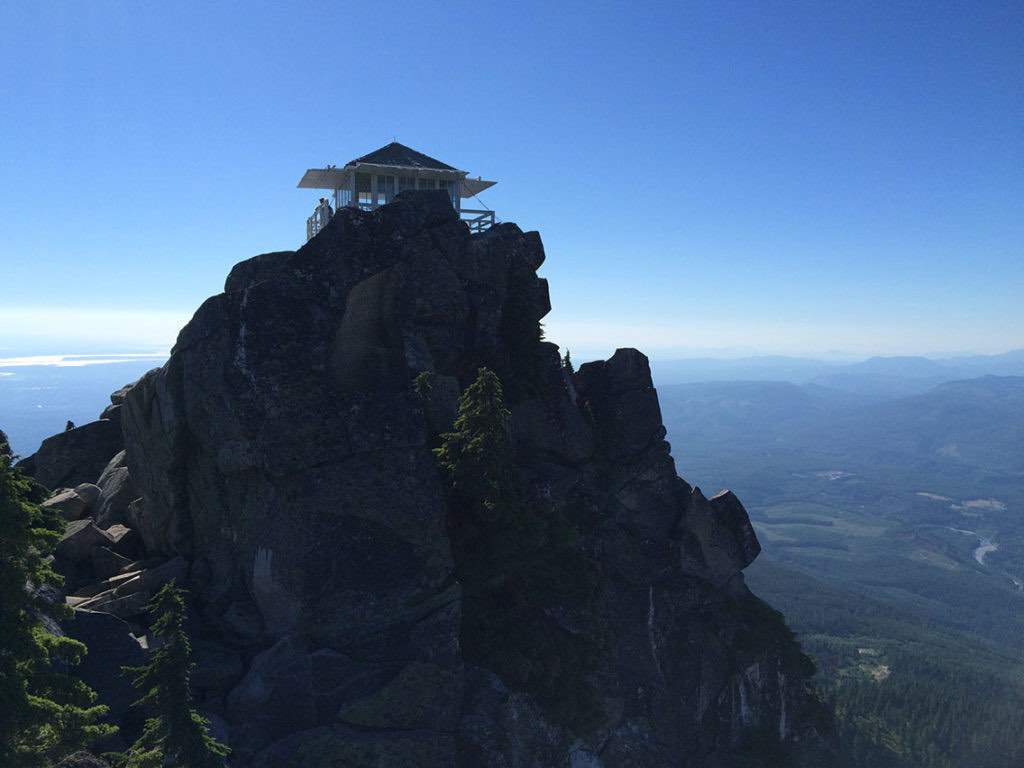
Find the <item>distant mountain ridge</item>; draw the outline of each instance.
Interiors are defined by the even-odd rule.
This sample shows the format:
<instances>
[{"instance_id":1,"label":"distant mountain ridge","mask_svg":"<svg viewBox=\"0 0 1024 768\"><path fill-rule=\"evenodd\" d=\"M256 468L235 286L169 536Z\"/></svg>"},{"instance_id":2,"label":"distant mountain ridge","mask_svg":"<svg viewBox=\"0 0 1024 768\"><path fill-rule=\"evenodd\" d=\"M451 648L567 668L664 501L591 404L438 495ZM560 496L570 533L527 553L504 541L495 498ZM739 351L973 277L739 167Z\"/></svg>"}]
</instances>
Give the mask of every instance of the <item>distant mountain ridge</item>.
<instances>
[{"instance_id":1,"label":"distant mountain ridge","mask_svg":"<svg viewBox=\"0 0 1024 768\"><path fill-rule=\"evenodd\" d=\"M832 456L849 461L875 461L882 454L910 459L1024 472L1024 376L988 376L932 384L925 392L880 399L859 397L837 387L830 388L816 383L802 385L788 382L703 382L660 386L659 390L670 435L684 429L685 445L723 441L753 449L759 436L767 441L762 448L799 450L817 453L823 462Z\"/></svg>"},{"instance_id":2,"label":"distant mountain ridge","mask_svg":"<svg viewBox=\"0 0 1024 768\"><path fill-rule=\"evenodd\" d=\"M800 384L814 384L872 398L895 397L922 393L941 383L987 375L1004 376L1024 376L1024 350L1015 350L1001 354L940 358L920 356L875 356L855 363L838 363L809 358L778 356L757 356L732 359L720 358L700 358L652 361L653 374L658 385L709 382L744 381L782 381Z\"/></svg>"}]
</instances>

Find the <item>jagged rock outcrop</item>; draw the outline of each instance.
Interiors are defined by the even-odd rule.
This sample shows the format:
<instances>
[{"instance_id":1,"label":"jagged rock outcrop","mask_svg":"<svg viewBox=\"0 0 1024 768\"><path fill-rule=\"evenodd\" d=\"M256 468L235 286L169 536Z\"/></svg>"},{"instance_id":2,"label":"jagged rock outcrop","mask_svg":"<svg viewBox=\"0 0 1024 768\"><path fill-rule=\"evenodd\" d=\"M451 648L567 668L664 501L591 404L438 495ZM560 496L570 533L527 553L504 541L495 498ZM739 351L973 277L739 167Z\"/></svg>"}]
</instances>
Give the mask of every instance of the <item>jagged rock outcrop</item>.
<instances>
[{"instance_id":1,"label":"jagged rock outcrop","mask_svg":"<svg viewBox=\"0 0 1024 768\"><path fill-rule=\"evenodd\" d=\"M127 393L134 384L128 384L110 395L111 404L104 409L98 420L76 427L69 420L67 429L44 440L37 452L18 463L19 468L43 486L57 492L47 502L47 506L56 506L69 521L83 517L98 502L104 480L115 466L124 466L113 461L118 455L123 459L123 442L120 411ZM109 501L101 504L109 506Z\"/></svg>"},{"instance_id":2,"label":"jagged rock outcrop","mask_svg":"<svg viewBox=\"0 0 1024 768\"><path fill-rule=\"evenodd\" d=\"M194 628L204 710L226 729L237 765L520 766L713 766L765 764L771 752L816 739L817 705L807 690L807 663L779 616L749 593L741 575L760 548L739 499L728 492L707 498L676 475L646 357L628 348L573 373L562 368L556 346L542 340L539 322L550 309L540 237L508 223L471 236L443 194L414 193L370 213L342 208L324 230L298 251L266 254L238 264L182 331L169 360L115 400L124 436L83 481L98 482L97 521L125 523L138 536L143 556L187 581L198 616ZM564 562L548 562L535 603L550 633L510 640L509 654L482 656L469 619L477 586L455 578L465 554L451 535L452 502L431 450L454 419L458 395L483 365L497 372L505 385L517 474L529 504L565 528ZM132 594L145 594L146 581L117 559L108 529L87 523L75 536L94 539L93 584L75 599L117 608L144 633ZM530 682L533 669L560 676L568 665L588 713L553 702ZM426 371L429 396L413 382Z\"/></svg>"},{"instance_id":3,"label":"jagged rock outcrop","mask_svg":"<svg viewBox=\"0 0 1024 768\"><path fill-rule=\"evenodd\" d=\"M124 447L119 423L108 419L101 419L56 434L44 440L38 451L18 464L44 486L51 489L72 488L83 483L94 483L112 456Z\"/></svg>"},{"instance_id":4,"label":"jagged rock outcrop","mask_svg":"<svg viewBox=\"0 0 1024 768\"><path fill-rule=\"evenodd\" d=\"M97 491L95 516L99 525L106 526L127 522L129 504L139 496L131 481L125 458L125 451L122 450L111 459L96 481Z\"/></svg>"},{"instance_id":5,"label":"jagged rock outcrop","mask_svg":"<svg viewBox=\"0 0 1024 768\"><path fill-rule=\"evenodd\" d=\"M83 483L72 489L66 489L56 493L42 503L42 507L51 508L59 512L64 519L70 521L77 520L85 516L91 509L100 496L101 491L98 486L90 483Z\"/></svg>"}]
</instances>

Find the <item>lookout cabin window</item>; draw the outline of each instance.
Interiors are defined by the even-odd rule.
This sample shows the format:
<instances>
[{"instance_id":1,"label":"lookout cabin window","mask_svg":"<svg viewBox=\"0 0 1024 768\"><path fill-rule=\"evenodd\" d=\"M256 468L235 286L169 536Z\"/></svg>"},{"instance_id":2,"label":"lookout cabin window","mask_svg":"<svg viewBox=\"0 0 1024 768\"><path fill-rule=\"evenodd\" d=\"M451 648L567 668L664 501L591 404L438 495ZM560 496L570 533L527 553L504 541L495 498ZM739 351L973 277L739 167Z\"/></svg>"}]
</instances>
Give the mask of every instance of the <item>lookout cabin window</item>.
<instances>
[{"instance_id":1,"label":"lookout cabin window","mask_svg":"<svg viewBox=\"0 0 1024 768\"><path fill-rule=\"evenodd\" d=\"M376 176L377 196L377 204L382 205L392 201L395 195L395 176L386 175L386 176Z\"/></svg>"},{"instance_id":2,"label":"lookout cabin window","mask_svg":"<svg viewBox=\"0 0 1024 768\"><path fill-rule=\"evenodd\" d=\"M434 179L430 178L424 178L422 177L417 180L417 189L423 190L424 189L434 189Z\"/></svg>"},{"instance_id":3,"label":"lookout cabin window","mask_svg":"<svg viewBox=\"0 0 1024 768\"><path fill-rule=\"evenodd\" d=\"M362 173L356 173L355 184L355 188L358 206L372 206L373 202L373 196L371 186L372 178L370 174Z\"/></svg>"},{"instance_id":4,"label":"lookout cabin window","mask_svg":"<svg viewBox=\"0 0 1024 768\"><path fill-rule=\"evenodd\" d=\"M415 177L403 176L399 178L399 191L410 190L414 190L416 187L416 181Z\"/></svg>"},{"instance_id":5,"label":"lookout cabin window","mask_svg":"<svg viewBox=\"0 0 1024 768\"><path fill-rule=\"evenodd\" d=\"M438 180L438 188L446 191L451 202L454 207L458 208L458 200L455 193L455 183L450 180Z\"/></svg>"}]
</instances>

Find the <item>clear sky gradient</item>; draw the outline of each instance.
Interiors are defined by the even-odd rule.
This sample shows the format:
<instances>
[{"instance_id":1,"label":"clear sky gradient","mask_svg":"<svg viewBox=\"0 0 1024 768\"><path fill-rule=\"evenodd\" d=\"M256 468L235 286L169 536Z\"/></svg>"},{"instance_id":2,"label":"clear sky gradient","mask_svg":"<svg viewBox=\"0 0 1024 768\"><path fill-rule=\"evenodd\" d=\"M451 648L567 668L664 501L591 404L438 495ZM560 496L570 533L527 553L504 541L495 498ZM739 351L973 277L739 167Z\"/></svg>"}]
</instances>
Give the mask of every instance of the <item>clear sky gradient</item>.
<instances>
[{"instance_id":1,"label":"clear sky gradient","mask_svg":"<svg viewBox=\"0 0 1024 768\"><path fill-rule=\"evenodd\" d=\"M231 265L256 253L299 247L317 193L294 187L306 168L346 162L394 139L499 183L483 197L500 217L543 233L554 310L546 322L550 339L594 355L628 344L662 356L716 350L804 354L998 352L1024 344L1024 5L1013 3L486 3L463 3L4 3L0 9L0 212L0 356L166 347L203 298L220 290Z\"/></svg>"}]
</instances>

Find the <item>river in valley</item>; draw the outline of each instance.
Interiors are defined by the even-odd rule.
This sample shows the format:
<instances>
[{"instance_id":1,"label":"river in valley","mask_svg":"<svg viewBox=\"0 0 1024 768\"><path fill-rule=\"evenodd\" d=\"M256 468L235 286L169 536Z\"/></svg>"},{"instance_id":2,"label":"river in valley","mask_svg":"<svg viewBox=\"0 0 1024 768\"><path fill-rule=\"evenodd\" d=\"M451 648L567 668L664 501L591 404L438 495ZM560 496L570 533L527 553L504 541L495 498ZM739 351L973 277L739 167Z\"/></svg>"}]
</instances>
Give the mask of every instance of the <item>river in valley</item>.
<instances>
[{"instance_id":1,"label":"river in valley","mask_svg":"<svg viewBox=\"0 0 1024 768\"><path fill-rule=\"evenodd\" d=\"M978 564L984 566L985 557L990 553L998 549L998 545L991 539L983 536L974 531L950 527L949 530L966 535L978 537L979 544L973 553L974 558Z\"/></svg>"}]
</instances>

